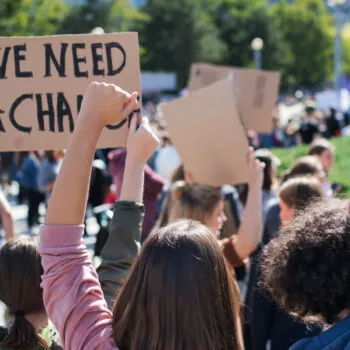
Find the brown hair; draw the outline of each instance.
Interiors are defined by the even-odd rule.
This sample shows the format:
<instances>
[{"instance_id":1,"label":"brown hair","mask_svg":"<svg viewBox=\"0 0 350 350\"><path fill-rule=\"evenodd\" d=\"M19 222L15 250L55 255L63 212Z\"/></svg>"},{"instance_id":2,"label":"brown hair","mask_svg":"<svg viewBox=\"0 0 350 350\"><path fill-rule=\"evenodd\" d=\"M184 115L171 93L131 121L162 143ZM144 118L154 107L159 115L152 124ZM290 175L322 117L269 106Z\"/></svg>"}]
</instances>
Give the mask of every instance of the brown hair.
<instances>
[{"instance_id":1,"label":"brown hair","mask_svg":"<svg viewBox=\"0 0 350 350\"><path fill-rule=\"evenodd\" d=\"M282 181L283 183L292 178L300 176L308 176L306 175L315 176L324 171L321 163L316 157L312 156L303 156L305 157L298 158L290 169L286 171L283 177Z\"/></svg>"},{"instance_id":2,"label":"brown hair","mask_svg":"<svg viewBox=\"0 0 350 350\"><path fill-rule=\"evenodd\" d=\"M39 336L31 323L26 320L25 315L33 313L44 313L43 292L40 286L43 271L40 256L38 250L38 242L32 238L20 237L4 245L0 250L0 300L8 307L10 314L14 316L7 335L0 345L4 347L20 349L34 349L38 348L48 350L49 348L43 339Z\"/></svg>"},{"instance_id":3,"label":"brown hair","mask_svg":"<svg viewBox=\"0 0 350 350\"><path fill-rule=\"evenodd\" d=\"M311 177L301 177L293 178L285 182L281 187L279 191L279 196L281 200L291 208L294 207L297 211L302 210L312 201L323 196L322 188L317 178L309 176Z\"/></svg>"},{"instance_id":4,"label":"brown hair","mask_svg":"<svg viewBox=\"0 0 350 350\"><path fill-rule=\"evenodd\" d=\"M172 196L174 203L170 211L169 222L173 222L180 219L189 219L198 221L204 224L213 211L218 203L223 199L220 189L208 185L194 184L188 184L182 181L181 181L174 184L172 190Z\"/></svg>"},{"instance_id":5,"label":"brown hair","mask_svg":"<svg viewBox=\"0 0 350 350\"><path fill-rule=\"evenodd\" d=\"M182 181L185 180L185 173L183 164L180 164L173 172L171 176L170 181L172 183L174 183L178 181Z\"/></svg>"},{"instance_id":6,"label":"brown hair","mask_svg":"<svg viewBox=\"0 0 350 350\"><path fill-rule=\"evenodd\" d=\"M113 326L114 338L118 347L122 350L137 350L141 349L154 350L191 350L195 349L208 350L239 350L243 349L239 316L240 304L239 293L214 235L207 227L194 221L184 220L172 224L151 235L143 246L140 254L136 260L128 279L124 285L114 307Z\"/></svg>"},{"instance_id":7,"label":"brown hair","mask_svg":"<svg viewBox=\"0 0 350 350\"><path fill-rule=\"evenodd\" d=\"M312 156L320 156L323 152L328 150L333 152L334 151L334 147L328 140L321 138L319 138L312 142L309 149L309 155Z\"/></svg>"}]
</instances>

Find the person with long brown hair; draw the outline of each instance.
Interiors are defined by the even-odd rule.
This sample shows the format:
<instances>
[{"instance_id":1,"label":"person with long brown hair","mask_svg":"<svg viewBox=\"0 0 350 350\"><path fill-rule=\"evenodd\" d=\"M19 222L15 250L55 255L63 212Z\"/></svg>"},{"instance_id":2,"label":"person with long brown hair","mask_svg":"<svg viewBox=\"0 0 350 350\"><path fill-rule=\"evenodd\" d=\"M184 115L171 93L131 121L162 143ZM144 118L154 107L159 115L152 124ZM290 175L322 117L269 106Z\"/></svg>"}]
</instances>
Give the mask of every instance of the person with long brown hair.
<instances>
[{"instance_id":1,"label":"person with long brown hair","mask_svg":"<svg viewBox=\"0 0 350 350\"><path fill-rule=\"evenodd\" d=\"M5 244L0 250L0 300L7 306L10 318L10 324L8 328L0 327L0 349L39 350L62 349L58 344L58 335L50 324L45 309L43 299L43 292L40 286L42 271L41 260L38 249L40 244L33 238L20 237Z\"/></svg>"},{"instance_id":2,"label":"person with long brown hair","mask_svg":"<svg viewBox=\"0 0 350 350\"><path fill-rule=\"evenodd\" d=\"M137 107L137 93L129 94L114 85L92 83L86 92L76 126L52 194L46 218L46 224L42 227L40 235L42 260L44 271L42 282L44 290L44 302L49 315L59 332L64 348L77 350L84 349L117 349L138 350L142 348L150 350L200 349L239 350L243 349L238 313L238 293L213 234L209 229L197 223L187 222L178 223L150 236L141 251L127 280L116 301L113 314L109 311L86 248L82 243L83 222L92 161L97 142L105 125L113 124L128 117ZM158 141L145 120L137 131L135 116L131 122L127 146L127 155L123 186L120 199L128 202L128 211L142 200L144 166L158 145Z\"/></svg>"}]
</instances>

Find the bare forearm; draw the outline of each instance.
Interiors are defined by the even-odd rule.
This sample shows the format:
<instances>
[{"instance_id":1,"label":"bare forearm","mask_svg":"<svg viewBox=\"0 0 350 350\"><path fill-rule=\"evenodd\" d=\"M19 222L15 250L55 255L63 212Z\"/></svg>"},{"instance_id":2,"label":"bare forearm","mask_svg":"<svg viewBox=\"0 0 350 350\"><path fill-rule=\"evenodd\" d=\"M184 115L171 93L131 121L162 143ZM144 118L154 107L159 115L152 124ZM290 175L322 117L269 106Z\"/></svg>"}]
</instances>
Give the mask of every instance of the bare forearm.
<instances>
[{"instance_id":1,"label":"bare forearm","mask_svg":"<svg viewBox=\"0 0 350 350\"><path fill-rule=\"evenodd\" d=\"M262 194L261 189L255 186L251 186L249 189L247 204L244 212L244 216L239 229L236 245L235 245L237 253L242 260L249 256L255 249L259 243L261 239L262 229Z\"/></svg>"},{"instance_id":2,"label":"bare forearm","mask_svg":"<svg viewBox=\"0 0 350 350\"><path fill-rule=\"evenodd\" d=\"M2 223L5 234L5 240L8 241L14 238L15 238L14 225L13 218L11 213L7 213L3 215L2 219Z\"/></svg>"},{"instance_id":3,"label":"bare forearm","mask_svg":"<svg viewBox=\"0 0 350 350\"><path fill-rule=\"evenodd\" d=\"M141 203L143 200L144 174L144 170L145 164L136 162L131 157L127 156L122 187L121 193L120 200L137 202Z\"/></svg>"},{"instance_id":4,"label":"bare forearm","mask_svg":"<svg viewBox=\"0 0 350 350\"><path fill-rule=\"evenodd\" d=\"M4 193L0 192L0 215L3 228L5 233L5 237L6 241L13 239L15 236L14 228L14 224L11 207L6 198L3 194Z\"/></svg>"},{"instance_id":5,"label":"bare forearm","mask_svg":"<svg viewBox=\"0 0 350 350\"><path fill-rule=\"evenodd\" d=\"M55 225L73 225L82 224L84 220L87 199L89 187L92 163L96 146L103 127L104 126L93 118L87 118L83 115L79 115L75 130L72 137L59 174L55 182L46 217L46 224Z\"/></svg>"}]
</instances>

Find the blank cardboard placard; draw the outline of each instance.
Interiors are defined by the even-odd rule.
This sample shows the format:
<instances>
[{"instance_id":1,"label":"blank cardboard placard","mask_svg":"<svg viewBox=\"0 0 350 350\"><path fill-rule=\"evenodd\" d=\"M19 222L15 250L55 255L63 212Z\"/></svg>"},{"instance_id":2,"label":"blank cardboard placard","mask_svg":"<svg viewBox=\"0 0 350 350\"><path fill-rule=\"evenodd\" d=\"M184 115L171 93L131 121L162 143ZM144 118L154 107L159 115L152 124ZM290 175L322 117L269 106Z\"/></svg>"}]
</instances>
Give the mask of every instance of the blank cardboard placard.
<instances>
[{"instance_id":1,"label":"blank cardboard placard","mask_svg":"<svg viewBox=\"0 0 350 350\"><path fill-rule=\"evenodd\" d=\"M92 81L104 82L117 84L127 91L131 92L136 91L140 93L140 71L138 37L137 33L116 33L100 35L69 35L44 37L0 38L0 151L35 150L53 150L66 148L73 129L85 90ZM102 134L98 144L100 148L124 146L126 141L128 129L128 120L124 120L113 126L106 127Z\"/></svg>"},{"instance_id":2,"label":"blank cardboard placard","mask_svg":"<svg viewBox=\"0 0 350 350\"><path fill-rule=\"evenodd\" d=\"M183 98L162 105L162 109L167 125L170 136L182 159L185 167L193 176L197 182L216 186L226 184L235 184L247 182L247 174L246 154L248 149L248 141L243 127L239 118L232 92L232 81L226 79L195 92Z\"/></svg>"},{"instance_id":3,"label":"blank cardboard placard","mask_svg":"<svg viewBox=\"0 0 350 350\"><path fill-rule=\"evenodd\" d=\"M273 126L273 119L278 97L280 76L280 72L264 71L211 65L210 64L192 64L189 85L189 91L192 92L216 82L233 73L233 78L234 94L239 112L240 117L244 126L247 130L251 129L257 132L266 133L271 133Z\"/></svg>"}]
</instances>

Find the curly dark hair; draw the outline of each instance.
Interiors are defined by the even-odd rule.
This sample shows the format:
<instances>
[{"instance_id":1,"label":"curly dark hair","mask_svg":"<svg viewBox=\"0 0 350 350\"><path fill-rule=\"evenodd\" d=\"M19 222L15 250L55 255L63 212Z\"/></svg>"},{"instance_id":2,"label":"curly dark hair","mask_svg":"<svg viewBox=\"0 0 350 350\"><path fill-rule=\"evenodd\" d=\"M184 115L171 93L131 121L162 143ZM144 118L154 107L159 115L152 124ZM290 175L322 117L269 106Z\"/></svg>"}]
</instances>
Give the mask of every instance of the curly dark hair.
<instances>
[{"instance_id":1,"label":"curly dark hair","mask_svg":"<svg viewBox=\"0 0 350 350\"><path fill-rule=\"evenodd\" d=\"M328 200L319 201L307 208L287 227L283 228L278 238L273 240L265 247L262 257L262 287L270 291L274 299L291 313L307 320L316 320L328 324L333 324L339 320L339 315L346 310L350 310L350 200Z\"/></svg>"}]
</instances>

